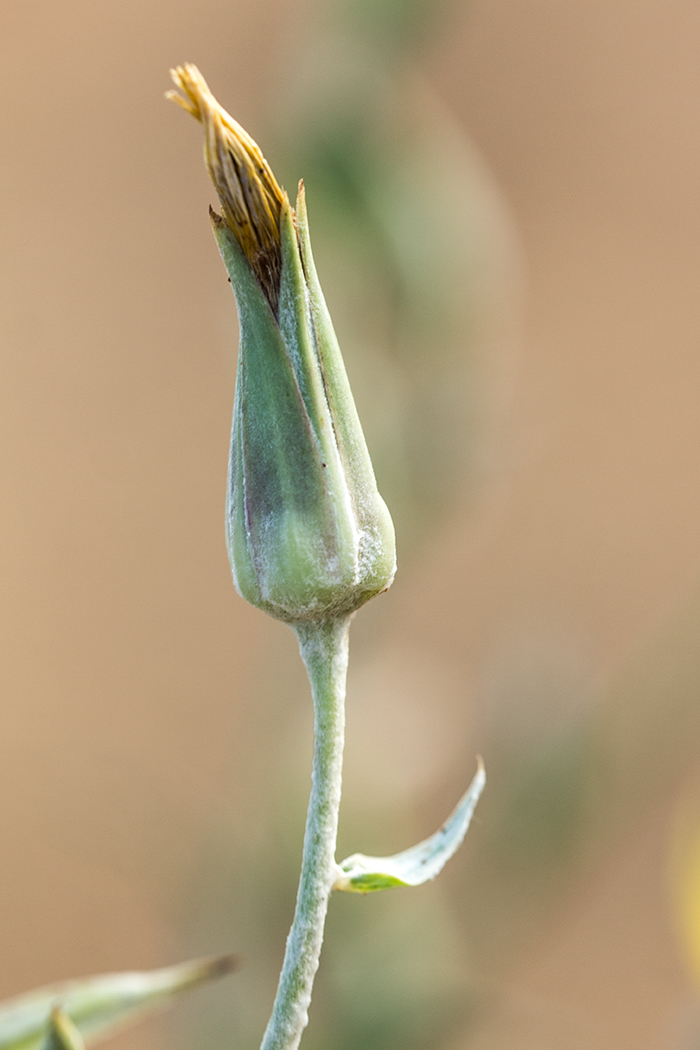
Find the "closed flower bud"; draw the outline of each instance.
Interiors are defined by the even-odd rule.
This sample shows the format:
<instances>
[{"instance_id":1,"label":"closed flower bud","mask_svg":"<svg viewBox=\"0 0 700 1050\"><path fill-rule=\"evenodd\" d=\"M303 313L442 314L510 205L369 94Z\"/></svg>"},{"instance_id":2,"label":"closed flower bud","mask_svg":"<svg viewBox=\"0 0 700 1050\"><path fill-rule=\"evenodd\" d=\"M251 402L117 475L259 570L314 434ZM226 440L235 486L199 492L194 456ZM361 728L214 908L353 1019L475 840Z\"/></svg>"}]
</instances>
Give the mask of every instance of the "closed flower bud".
<instances>
[{"instance_id":1,"label":"closed flower bud","mask_svg":"<svg viewBox=\"0 0 700 1050\"><path fill-rule=\"evenodd\" d=\"M255 143L218 104L194 65L174 70L173 77L186 96L171 95L203 124L206 164L220 200L222 214L211 213L214 234L235 292L240 322L240 343L231 445L227 521L229 553L236 587L246 600L288 623L326 619L349 613L391 584L396 567L393 523L379 492L333 328L317 277L310 246L303 185L293 209Z\"/></svg>"}]
</instances>

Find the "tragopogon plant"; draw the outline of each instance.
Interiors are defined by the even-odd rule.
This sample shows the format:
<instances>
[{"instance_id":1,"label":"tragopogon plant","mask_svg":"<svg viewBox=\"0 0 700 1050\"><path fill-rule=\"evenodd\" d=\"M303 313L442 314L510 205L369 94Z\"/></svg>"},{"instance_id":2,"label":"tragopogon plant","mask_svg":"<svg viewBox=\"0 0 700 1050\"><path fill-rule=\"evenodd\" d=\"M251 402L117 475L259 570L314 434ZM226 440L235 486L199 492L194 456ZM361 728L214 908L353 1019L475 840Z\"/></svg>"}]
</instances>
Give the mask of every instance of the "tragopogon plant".
<instances>
[{"instance_id":1,"label":"tragopogon plant","mask_svg":"<svg viewBox=\"0 0 700 1050\"><path fill-rule=\"evenodd\" d=\"M229 470L227 521L228 547L235 585L243 598L293 627L311 684L315 712L313 772L297 904L273 1009L261 1050L294 1050L307 1022L313 981L318 965L329 898L333 889L362 893L402 885L417 885L435 876L461 843L485 780L481 765L468 791L442 828L428 840L396 856L381 859L357 854L338 864L335 859L344 730L344 706L350 620L365 602L390 586L396 569L393 523L378 490L341 356L312 258L303 183L293 209L255 142L217 102L197 68L188 64L171 72L181 92L169 95L203 125L205 162L220 201L221 215L210 209L213 231L237 299L240 339Z\"/></svg>"}]
</instances>

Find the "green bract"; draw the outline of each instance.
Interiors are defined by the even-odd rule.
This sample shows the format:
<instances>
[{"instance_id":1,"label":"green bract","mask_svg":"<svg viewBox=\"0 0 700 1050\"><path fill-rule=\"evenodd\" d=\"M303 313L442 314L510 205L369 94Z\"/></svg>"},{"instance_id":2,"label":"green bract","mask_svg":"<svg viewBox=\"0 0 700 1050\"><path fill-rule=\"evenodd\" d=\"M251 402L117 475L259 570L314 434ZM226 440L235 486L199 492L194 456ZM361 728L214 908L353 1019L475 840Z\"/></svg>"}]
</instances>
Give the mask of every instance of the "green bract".
<instances>
[{"instance_id":1,"label":"green bract","mask_svg":"<svg viewBox=\"0 0 700 1050\"><path fill-rule=\"evenodd\" d=\"M233 234L223 221L214 217L214 232L236 295L240 322L240 347L231 445L227 523L230 560L237 589L244 598L282 620L320 619L356 609L391 583L395 570L394 526L378 490L337 341L315 270L310 244L303 189L301 185L295 215L285 198L280 215L282 262L277 317Z\"/></svg>"},{"instance_id":2,"label":"green bract","mask_svg":"<svg viewBox=\"0 0 700 1050\"><path fill-rule=\"evenodd\" d=\"M319 621L349 613L390 585L396 568L393 523L378 490L337 341L316 273L310 246L303 186L300 182L296 213L255 142L216 100L195 65L187 64L170 72L183 93L170 96L203 125L205 162L220 200L222 214L211 213L216 238L236 296L240 323L240 347L230 457L227 524L229 553L236 587L247 601L290 623Z\"/></svg>"}]
</instances>

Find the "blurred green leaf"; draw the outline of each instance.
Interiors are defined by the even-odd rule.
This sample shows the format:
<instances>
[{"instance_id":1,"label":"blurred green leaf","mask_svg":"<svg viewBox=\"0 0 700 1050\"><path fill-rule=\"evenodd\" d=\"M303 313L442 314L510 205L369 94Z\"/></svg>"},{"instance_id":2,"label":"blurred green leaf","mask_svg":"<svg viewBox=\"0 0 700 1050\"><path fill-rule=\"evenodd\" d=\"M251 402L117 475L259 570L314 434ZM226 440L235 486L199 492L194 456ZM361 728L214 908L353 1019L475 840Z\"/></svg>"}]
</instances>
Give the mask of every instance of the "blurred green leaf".
<instances>
[{"instance_id":1,"label":"blurred green leaf","mask_svg":"<svg viewBox=\"0 0 700 1050\"><path fill-rule=\"evenodd\" d=\"M468 790L438 832L412 848L390 857L376 857L354 854L339 864L341 873L332 888L348 892L366 893L399 886L417 886L436 877L461 844L467 831L475 808L485 784L485 773L483 765L479 760L479 768Z\"/></svg>"},{"instance_id":2,"label":"blurred green leaf","mask_svg":"<svg viewBox=\"0 0 700 1050\"><path fill-rule=\"evenodd\" d=\"M73 1027L77 1027L79 1038L89 1045L111 1034L119 1028L157 1009L182 992L232 971L238 963L235 956L227 955L194 961L148 972L131 972L105 975L50 985L0 1003L0 1050L56 1050L61 1047L77 1050L80 1045L71 1034ZM52 1013L57 1005L70 1022L70 1028ZM47 1040L46 1031L49 1021L52 1026Z\"/></svg>"}]
</instances>

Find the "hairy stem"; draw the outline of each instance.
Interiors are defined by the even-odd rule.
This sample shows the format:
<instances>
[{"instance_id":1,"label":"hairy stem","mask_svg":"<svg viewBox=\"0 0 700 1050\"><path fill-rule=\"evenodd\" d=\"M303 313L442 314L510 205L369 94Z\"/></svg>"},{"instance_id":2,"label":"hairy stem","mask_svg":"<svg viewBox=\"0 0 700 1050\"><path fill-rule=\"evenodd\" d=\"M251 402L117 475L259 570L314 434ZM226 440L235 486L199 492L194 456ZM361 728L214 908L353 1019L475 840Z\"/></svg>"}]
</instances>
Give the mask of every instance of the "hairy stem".
<instances>
[{"instance_id":1,"label":"hairy stem","mask_svg":"<svg viewBox=\"0 0 700 1050\"><path fill-rule=\"evenodd\" d=\"M296 1050L307 1022L313 982L318 966L328 902L335 876L335 852L341 789L345 691L348 655L348 631L351 617L345 616L325 622L304 624L295 627L301 652L311 684L314 704L314 751L311 794L308 808L301 873L294 919L287 942L285 957L272 1014L260 1050Z\"/></svg>"}]
</instances>

